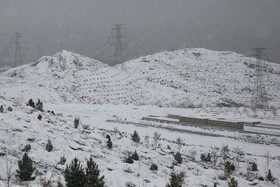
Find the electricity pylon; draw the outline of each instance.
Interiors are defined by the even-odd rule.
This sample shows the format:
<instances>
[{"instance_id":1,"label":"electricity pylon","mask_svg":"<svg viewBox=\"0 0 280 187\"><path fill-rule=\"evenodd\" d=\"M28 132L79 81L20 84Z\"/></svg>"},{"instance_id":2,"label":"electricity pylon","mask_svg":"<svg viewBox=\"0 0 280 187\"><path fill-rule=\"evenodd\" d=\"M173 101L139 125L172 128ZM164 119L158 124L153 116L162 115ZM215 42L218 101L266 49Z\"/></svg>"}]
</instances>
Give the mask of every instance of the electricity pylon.
<instances>
[{"instance_id":1,"label":"electricity pylon","mask_svg":"<svg viewBox=\"0 0 280 187\"><path fill-rule=\"evenodd\" d=\"M263 73L266 68L263 64L264 55L263 52L265 49L266 48L254 48L255 53L254 55L256 59L255 70L255 74L254 87L252 101L252 108L255 109L259 108L262 109L266 108L268 104L267 97L267 95L264 83L263 82Z\"/></svg>"},{"instance_id":2,"label":"electricity pylon","mask_svg":"<svg viewBox=\"0 0 280 187\"><path fill-rule=\"evenodd\" d=\"M126 36L126 31L123 24L115 24L115 26L111 31L111 35L109 38L109 43L113 46L115 47L114 58L114 62L117 64L123 63L124 62L124 58L125 56L124 52L127 47L127 42L125 42Z\"/></svg>"}]
</instances>

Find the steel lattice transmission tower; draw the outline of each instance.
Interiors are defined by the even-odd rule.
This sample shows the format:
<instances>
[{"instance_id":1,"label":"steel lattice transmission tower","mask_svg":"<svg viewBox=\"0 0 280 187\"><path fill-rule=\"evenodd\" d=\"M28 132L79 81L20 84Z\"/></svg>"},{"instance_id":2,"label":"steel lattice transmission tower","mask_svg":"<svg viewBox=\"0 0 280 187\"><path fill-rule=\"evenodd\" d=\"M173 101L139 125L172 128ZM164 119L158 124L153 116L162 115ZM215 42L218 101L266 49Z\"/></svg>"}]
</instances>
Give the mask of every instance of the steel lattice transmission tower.
<instances>
[{"instance_id":1,"label":"steel lattice transmission tower","mask_svg":"<svg viewBox=\"0 0 280 187\"><path fill-rule=\"evenodd\" d=\"M254 55L256 59L255 70L255 74L254 87L252 101L252 108L255 109L260 108L262 109L267 107L268 103L267 99L267 95L264 83L263 84L264 73L263 75L265 68L266 70L266 66L264 66L263 62L264 56L263 51L266 49L264 48L255 48L253 49L255 53Z\"/></svg>"},{"instance_id":2,"label":"steel lattice transmission tower","mask_svg":"<svg viewBox=\"0 0 280 187\"><path fill-rule=\"evenodd\" d=\"M22 59L21 46L21 42L22 34L20 33L15 33L16 41L15 52L14 61L14 65L15 67L21 65L22 65Z\"/></svg>"},{"instance_id":3,"label":"steel lattice transmission tower","mask_svg":"<svg viewBox=\"0 0 280 187\"><path fill-rule=\"evenodd\" d=\"M111 31L111 35L109 38L109 43L113 46L115 47L114 58L114 62L117 64L123 63L124 61L124 52L127 47L126 36L126 31L123 24L115 24L115 26Z\"/></svg>"}]
</instances>

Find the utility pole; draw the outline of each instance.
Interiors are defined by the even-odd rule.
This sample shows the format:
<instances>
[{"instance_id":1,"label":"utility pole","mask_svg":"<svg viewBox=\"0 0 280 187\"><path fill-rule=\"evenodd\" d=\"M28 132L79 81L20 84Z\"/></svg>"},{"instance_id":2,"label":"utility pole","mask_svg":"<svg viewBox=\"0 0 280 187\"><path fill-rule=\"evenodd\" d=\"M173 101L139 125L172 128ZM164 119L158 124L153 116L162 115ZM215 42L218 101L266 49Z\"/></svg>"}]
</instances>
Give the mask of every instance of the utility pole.
<instances>
[{"instance_id":1,"label":"utility pole","mask_svg":"<svg viewBox=\"0 0 280 187\"><path fill-rule=\"evenodd\" d=\"M115 26L111 31L111 35L109 38L109 43L113 46L115 47L114 58L114 62L117 64L123 63L124 61L124 52L127 47L127 43L125 42L126 36L126 31L123 24L115 24Z\"/></svg>"},{"instance_id":2,"label":"utility pole","mask_svg":"<svg viewBox=\"0 0 280 187\"><path fill-rule=\"evenodd\" d=\"M255 68L255 74L254 87L252 101L252 108L255 109L259 108L262 109L266 108L268 104L267 98L267 94L265 89L265 85L263 83L263 73L266 68L263 64L264 55L263 52L265 49L266 48L255 48L253 49L255 53L254 55L256 59Z\"/></svg>"},{"instance_id":3,"label":"utility pole","mask_svg":"<svg viewBox=\"0 0 280 187\"><path fill-rule=\"evenodd\" d=\"M21 42L22 34L20 33L15 33L16 41L15 53L14 62L14 67L16 67L20 65L22 65L22 59L21 46Z\"/></svg>"}]
</instances>

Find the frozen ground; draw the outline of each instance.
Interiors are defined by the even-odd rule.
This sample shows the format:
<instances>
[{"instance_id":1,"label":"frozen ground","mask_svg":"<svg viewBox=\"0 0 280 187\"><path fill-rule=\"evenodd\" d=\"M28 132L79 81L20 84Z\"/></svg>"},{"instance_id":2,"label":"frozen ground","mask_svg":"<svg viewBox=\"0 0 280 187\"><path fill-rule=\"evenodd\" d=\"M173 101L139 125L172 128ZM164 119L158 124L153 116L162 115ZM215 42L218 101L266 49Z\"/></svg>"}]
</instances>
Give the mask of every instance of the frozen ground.
<instances>
[{"instance_id":1,"label":"frozen ground","mask_svg":"<svg viewBox=\"0 0 280 187\"><path fill-rule=\"evenodd\" d=\"M28 154L34 161L36 168L36 180L25 184L21 182L13 175L12 182L14 186L42 186L42 181L50 179L55 187L58 180L64 182L62 172L66 166L58 164L60 157L65 156L68 164L77 156L84 166L86 159L93 156L105 178L107 186L119 187L133 185L141 187L164 186L168 183L171 172L185 172L184 186L213 186L215 182L220 186L226 186L230 178L224 178L224 161L228 160L235 165L237 169L230 175L238 180L239 186L279 186L280 166L280 136L274 136L221 130L211 128L155 122L142 120L142 117L154 116L165 120L168 114L242 122L249 124L256 121L262 123L255 126L246 126L245 130L256 132L276 133L279 129L280 119L279 102L280 65L266 62L268 68L264 82L267 88L270 110L261 110L253 111L247 107L251 101L254 76L254 60L232 52L218 52L201 49L184 49L179 51L165 52L136 59L126 63L121 66L110 67L100 62L71 52L63 51L51 57L43 57L37 62L9 70L0 76L0 104L6 109L0 115L0 186L4 186L6 181L5 172L5 162L7 157L13 165L13 170L17 169L17 161L22 158L24 146L30 143L31 149ZM43 100L45 112L40 112L25 105L30 98L35 100L39 99ZM130 164L124 163L124 158L135 151L140 155L140 160ZM217 162L207 163L201 161L200 155L208 153L217 158ZM272 182L259 180L260 175L265 178L269 167L276 179ZM173 155L179 151L183 158L183 164L176 164ZM140 143L136 143L131 140L131 134L136 130L141 138ZM106 145L106 135L111 135L113 143L113 149L108 149ZM49 138L55 148L52 152L48 152L44 149ZM228 145L230 151L223 160L221 148ZM258 171L253 172L248 170L254 161L258 166ZM76 117L80 118L80 124L77 130L72 123ZM159 168L157 172L149 169L152 163L156 163ZM244 152L242 158L237 159L238 153ZM154 138L155 133L160 134L160 139ZM13 107L13 111L6 111L9 106ZM37 119L39 113L43 116L42 120ZM51 114L48 110L54 111L55 115Z\"/></svg>"},{"instance_id":2,"label":"frozen ground","mask_svg":"<svg viewBox=\"0 0 280 187\"><path fill-rule=\"evenodd\" d=\"M184 186L199 186L204 185L213 186L214 182L218 182L220 186L227 186L228 179L224 180L218 179L224 175L222 158L219 158L217 164L200 162L200 153L220 154L222 146L228 145L230 150L230 161L237 165L235 149L238 147L244 151L245 155L232 175L237 179L240 186L249 186L253 184L257 186L279 186L280 166L280 137L264 136L208 129L202 129L197 127L177 126L178 129L189 130L196 133L186 133L186 131L175 131L171 129L161 128L167 124L147 123L140 119L144 116L165 116L169 113L178 114L189 114L199 116L213 115L214 111L191 109L162 108L154 106L110 105L61 104L57 105L45 103L45 110L55 111L56 116L46 112L35 111L23 103L19 104L0 99L5 108L9 106L13 107L13 111L0 113L0 141L1 153L5 153L15 162L21 158L23 154L22 150L26 144L31 144L29 154L34 161L38 171L35 181L29 182L30 186L38 186L40 180L47 179L53 174L52 180L54 185L57 181L63 181L61 170L66 166L57 164L61 156L66 156L68 165L75 156L85 165L85 159L92 155L99 166L108 186L126 186L130 182L138 186L165 186L168 182L172 171L185 171L185 181ZM267 171L267 159L272 173L277 179L273 183L266 181L259 181L257 176L265 176ZM139 161L129 164L122 162L127 155L136 150L140 157ZM223 114L220 109L221 116L233 119L241 115L239 111L245 109L233 109L230 113L229 110ZM257 162L259 172L252 172L253 177L245 174L249 162ZM183 157L183 163L173 165L174 161L173 154L179 150ZM135 129L139 134L142 140L137 144L131 140L131 135ZM108 133L113 139L113 149L107 149L105 138ZM48 139L52 141L54 148L53 152L48 152L44 149ZM77 130L73 126L73 121L75 117L80 117L81 123ZM150 163L157 163L159 171L149 171ZM153 137L155 132L162 135L156 146ZM5 177L2 169L0 184L4 186ZM1 165L5 166L5 156L1 156L0 161ZM13 184L23 185L13 176ZM43 115L42 122L37 119L38 113ZM179 137L183 141L180 145L175 142ZM196 152L194 161L191 157L192 152ZM208 135L202 135L198 132L208 133ZM144 126L145 124L154 126ZM115 122L106 122L110 120Z\"/></svg>"},{"instance_id":3,"label":"frozen ground","mask_svg":"<svg viewBox=\"0 0 280 187\"><path fill-rule=\"evenodd\" d=\"M253 85L254 87L255 73L254 65L256 60L233 52L216 51L212 51L204 49L184 49L176 51L163 52L135 59L118 66L111 67L101 62L67 51L63 51L58 53L53 56L43 57L36 62L12 69L0 75L0 94L20 101L24 101L31 98L40 99L48 103L64 103L71 104L75 103L92 104L120 104L151 105L181 108L229 106L233 107L248 106L251 104ZM268 101L270 108L280 108L280 65L269 62L264 62L264 66L268 67L264 73L263 82L266 89Z\"/></svg>"}]
</instances>

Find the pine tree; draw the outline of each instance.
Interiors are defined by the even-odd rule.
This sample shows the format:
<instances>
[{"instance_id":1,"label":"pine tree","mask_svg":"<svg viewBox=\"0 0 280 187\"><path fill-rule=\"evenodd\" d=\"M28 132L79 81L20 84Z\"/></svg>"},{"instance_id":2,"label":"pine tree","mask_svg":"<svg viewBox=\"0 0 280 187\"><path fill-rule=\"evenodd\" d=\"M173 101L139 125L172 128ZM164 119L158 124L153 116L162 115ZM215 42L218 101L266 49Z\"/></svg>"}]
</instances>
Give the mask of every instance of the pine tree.
<instances>
[{"instance_id":1,"label":"pine tree","mask_svg":"<svg viewBox=\"0 0 280 187\"><path fill-rule=\"evenodd\" d=\"M137 143L141 142L140 141L140 137L137 132L138 131L134 131L133 135L132 136L132 140Z\"/></svg>"},{"instance_id":2,"label":"pine tree","mask_svg":"<svg viewBox=\"0 0 280 187\"><path fill-rule=\"evenodd\" d=\"M224 166L224 169L225 175L229 176L235 169L235 166L231 163L228 161L227 161Z\"/></svg>"},{"instance_id":3,"label":"pine tree","mask_svg":"<svg viewBox=\"0 0 280 187\"><path fill-rule=\"evenodd\" d=\"M41 100L39 98L38 101L36 104L35 108L40 111L43 111L43 102L39 101Z\"/></svg>"},{"instance_id":4,"label":"pine tree","mask_svg":"<svg viewBox=\"0 0 280 187\"><path fill-rule=\"evenodd\" d=\"M74 128L78 128L80 122L79 118L75 118L74 121Z\"/></svg>"},{"instance_id":5,"label":"pine tree","mask_svg":"<svg viewBox=\"0 0 280 187\"><path fill-rule=\"evenodd\" d=\"M109 135L106 136L107 140L107 146L110 150L112 148L113 144Z\"/></svg>"},{"instance_id":6,"label":"pine tree","mask_svg":"<svg viewBox=\"0 0 280 187\"><path fill-rule=\"evenodd\" d=\"M270 181L274 181L274 176L273 178L270 168L266 177L267 180Z\"/></svg>"},{"instance_id":7,"label":"pine tree","mask_svg":"<svg viewBox=\"0 0 280 187\"><path fill-rule=\"evenodd\" d=\"M4 108L1 104L0 109L0 113L3 113L4 112Z\"/></svg>"},{"instance_id":8,"label":"pine tree","mask_svg":"<svg viewBox=\"0 0 280 187\"><path fill-rule=\"evenodd\" d=\"M256 162L255 164L254 162L252 165L252 171L258 171L257 166Z\"/></svg>"},{"instance_id":9,"label":"pine tree","mask_svg":"<svg viewBox=\"0 0 280 187\"><path fill-rule=\"evenodd\" d=\"M136 151L135 152L131 157L132 159L138 161L139 159L139 157Z\"/></svg>"},{"instance_id":10,"label":"pine tree","mask_svg":"<svg viewBox=\"0 0 280 187\"><path fill-rule=\"evenodd\" d=\"M185 176L183 172L182 172L178 174L177 174L174 172L171 173L170 184L167 184L167 187L182 187L182 183L184 182L184 176Z\"/></svg>"},{"instance_id":11,"label":"pine tree","mask_svg":"<svg viewBox=\"0 0 280 187\"><path fill-rule=\"evenodd\" d=\"M157 170L158 170L158 166L154 163L153 162L150 168L150 170L154 171Z\"/></svg>"},{"instance_id":12,"label":"pine tree","mask_svg":"<svg viewBox=\"0 0 280 187\"><path fill-rule=\"evenodd\" d=\"M238 181L234 179L234 178L233 176L230 180L230 182L228 182L228 187L238 187Z\"/></svg>"},{"instance_id":13,"label":"pine tree","mask_svg":"<svg viewBox=\"0 0 280 187\"><path fill-rule=\"evenodd\" d=\"M57 187L63 187L63 184L59 181L58 180Z\"/></svg>"},{"instance_id":14,"label":"pine tree","mask_svg":"<svg viewBox=\"0 0 280 187\"><path fill-rule=\"evenodd\" d=\"M78 159L76 158L74 158L69 166L67 164L65 171L64 170L64 175L67 187L85 187L86 180L86 176L84 172L84 170L81 165Z\"/></svg>"},{"instance_id":15,"label":"pine tree","mask_svg":"<svg viewBox=\"0 0 280 187\"><path fill-rule=\"evenodd\" d=\"M182 157L180 153L178 152L174 155L174 159L178 162L177 163L181 164L182 162Z\"/></svg>"},{"instance_id":16,"label":"pine tree","mask_svg":"<svg viewBox=\"0 0 280 187\"><path fill-rule=\"evenodd\" d=\"M35 104L33 100L31 99L30 99L27 104L27 106L29 106L33 108L35 108Z\"/></svg>"},{"instance_id":17,"label":"pine tree","mask_svg":"<svg viewBox=\"0 0 280 187\"><path fill-rule=\"evenodd\" d=\"M37 118L38 118L41 122L42 116L40 113Z\"/></svg>"},{"instance_id":18,"label":"pine tree","mask_svg":"<svg viewBox=\"0 0 280 187\"><path fill-rule=\"evenodd\" d=\"M50 152L53 150L53 146L50 140L48 140L48 143L46 145L46 149L49 153Z\"/></svg>"},{"instance_id":19,"label":"pine tree","mask_svg":"<svg viewBox=\"0 0 280 187\"><path fill-rule=\"evenodd\" d=\"M93 161L92 157L87 161L86 174L86 182L85 187L104 187L105 183L103 180L104 180L104 176L99 177L100 173L100 170L99 172L98 165Z\"/></svg>"},{"instance_id":20,"label":"pine tree","mask_svg":"<svg viewBox=\"0 0 280 187\"><path fill-rule=\"evenodd\" d=\"M29 158L27 153L26 152L23 156L22 160L19 160L18 163L19 170L16 170L17 174L17 178L18 177L23 181L28 181L36 179L34 178L36 177L32 177L32 175L35 169L35 167L33 167L33 162L31 158Z\"/></svg>"}]
</instances>

